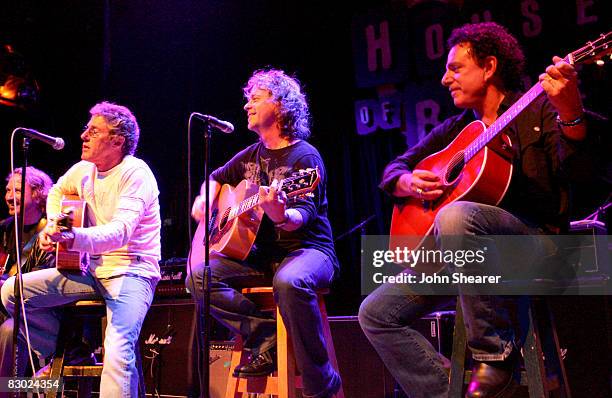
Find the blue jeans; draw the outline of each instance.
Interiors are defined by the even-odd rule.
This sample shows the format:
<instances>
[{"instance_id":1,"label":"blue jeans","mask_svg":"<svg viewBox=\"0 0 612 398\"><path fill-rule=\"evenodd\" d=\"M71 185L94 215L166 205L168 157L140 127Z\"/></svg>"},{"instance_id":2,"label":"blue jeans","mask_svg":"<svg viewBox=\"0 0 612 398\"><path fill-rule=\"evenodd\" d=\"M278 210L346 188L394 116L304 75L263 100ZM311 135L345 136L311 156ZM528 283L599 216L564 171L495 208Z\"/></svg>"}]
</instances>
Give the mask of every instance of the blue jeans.
<instances>
[{"instance_id":1,"label":"blue jeans","mask_svg":"<svg viewBox=\"0 0 612 398\"><path fill-rule=\"evenodd\" d=\"M448 393L448 377L441 358L426 338L409 326L416 320L427 314L452 304L454 296L420 296L413 293L408 284L382 285L364 300L359 311L359 322L365 333L396 380L411 398L425 397L429 398L446 397ZM508 212L497 207L470 202L458 202L447 205L436 216L434 233L438 247L443 250L454 250L479 249L482 242L475 235L525 235L541 233L538 229L530 227ZM469 347L475 360L482 361L494 361L505 360L519 343L515 337L513 318L519 297L484 296L460 294L459 298L462 308ZM531 252L539 253L543 250L534 238Z\"/></svg>"},{"instance_id":2,"label":"blue jeans","mask_svg":"<svg viewBox=\"0 0 612 398\"><path fill-rule=\"evenodd\" d=\"M273 285L274 297L292 340L297 367L303 375L304 397L326 397L340 386L340 378L331 365L327 353L322 328L321 315L318 306L316 290L329 287L333 279L335 271L332 260L326 255L316 249L298 249L279 259L255 259L250 257L244 262L218 256L210 258L211 276L211 314L222 324L243 338L246 348L256 355L273 347L276 343L276 321L268 314L262 313L251 300L242 295L238 288L247 287ZM202 298L203 263L192 265L192 269L186 280L186 285L199 304Z\"/></svg>"},{"instance_id":3,"label":"blue jeans","mask_svg":"<svg viewBox=\"0 0 612 398\"><path fill-rule=\"evenodd\" d=\"M107 324L104 343L105 352L103 373L101 377L100 396L112 398L117 397L138 397L138 374L135 364L135 349L142 324L153 298L156 282L141 277L126 275L101 280L88 273L83 274L63 273L53 268L31 272L23 275L23 295L32 347L39 356L46 357L54 352L60 324L60 320L54 308L83 299L102 299L106 302ZM14 307L14 277L7 280L2 288L2 302L11 314Z\"/></svg>"}]
</instances>

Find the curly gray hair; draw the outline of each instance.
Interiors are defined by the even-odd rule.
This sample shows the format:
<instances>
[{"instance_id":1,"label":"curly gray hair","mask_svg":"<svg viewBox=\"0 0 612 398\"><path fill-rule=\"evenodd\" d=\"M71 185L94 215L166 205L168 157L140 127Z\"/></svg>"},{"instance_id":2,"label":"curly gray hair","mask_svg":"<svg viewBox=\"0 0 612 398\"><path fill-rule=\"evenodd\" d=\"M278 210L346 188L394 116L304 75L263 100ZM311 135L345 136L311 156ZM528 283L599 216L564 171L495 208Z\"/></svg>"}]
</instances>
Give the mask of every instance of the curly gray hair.
<instances>
[{"instance_id":1,"label":"curly gray hair","mask_svg":"<svg viewBox=\"0 0 612 398\"><path fill-rule=\"evenodd\" d=\"M244 94L247 99L254 90L261 89L269 91L273 99L280 104L277 120L281 127L281 135L290 139L307 139L310 135L310 116L306 96L302 93L299 81L294 77L288 76L284 71L273 69L264 70L262 69L254 72L243 89Z\"/></svg>"}]
</instances>

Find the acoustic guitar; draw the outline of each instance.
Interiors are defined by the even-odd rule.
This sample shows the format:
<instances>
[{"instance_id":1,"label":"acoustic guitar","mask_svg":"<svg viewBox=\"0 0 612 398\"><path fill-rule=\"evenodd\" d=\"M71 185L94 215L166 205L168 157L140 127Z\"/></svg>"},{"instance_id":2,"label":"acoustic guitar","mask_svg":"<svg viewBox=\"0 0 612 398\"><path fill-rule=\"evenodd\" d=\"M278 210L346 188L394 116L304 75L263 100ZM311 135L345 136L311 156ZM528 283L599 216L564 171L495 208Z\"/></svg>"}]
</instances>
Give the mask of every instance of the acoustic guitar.
<instances>
[{"instance_id":1,"label":"acoustic guitar","mask_svg":"<svg viewBox=\"0 0 612 398\"><path fill-rule=\"evenodd\" d=\"M82 200L76 195L66 195L61 202L61 212L57 220L57 226L62 231L69 231L74 227L82 227L86 226L85 222L87 209L86 202ZM55 256L56 260L56 268L61 271L76 272L80 272L87 268L88 260L85 253L68 249L65 243L57 243Z\"/></svg>"},{"instance_id":2,"label":"acoustic guitar","mask_svg":"<svg viewBox=\"0 0 612 398\"><path fill-rule=\"evenodd\" d=\"M243 180L236 187L226 184L222 186L219 194L211 206L210 229L210 251L222 254L228 257L240 260L246 259L253 245L263 217L264 212L259 205L259 186ZM310 168L298 172L291 176L280 181L278 190L285 192L288 198L295 198L299 196L311 194L320 181L319 168ZM192 259L203 260L205 256L206 223L202 220L199 224L193 239L190 255Z\"/></svg>"},{"instance_id":3,"label":"acoustic guitar","mask_svg":"<svg viewBox=\"0 0 612 398\"><path fill-rule=\"evenodd\" d=\"M471 201L492 205L499 204L507 191L512 174L512 166L511 143L509 137L501 132L533 101L544 92L541 85L537 82L513 105L488 127L481 121L475 121L466 126L446 148L425 158L416 165L415 169L427 170L436 174L442 183L443 194L435 200L427 202L413 196L394 206L391 224L390 250L405 249L414 250L422 246L426 237L432 232L435 217L443 207L458 200ZM612 32L609 32L598 39L567 55L564 60L572 65L600 59L612 52L610 45Z\"/></svg>"},{"instance_id":4,"label":"acoustic guitar","mask_svg":"<svg viewBox=\"0 0 612 398\"><path fill-rule=\"evenodd\" d=\"M10 256L9 255L1 246L0 248L0 276L4 274L5 271L9 261Z\"/></svg>"}]
</instances>

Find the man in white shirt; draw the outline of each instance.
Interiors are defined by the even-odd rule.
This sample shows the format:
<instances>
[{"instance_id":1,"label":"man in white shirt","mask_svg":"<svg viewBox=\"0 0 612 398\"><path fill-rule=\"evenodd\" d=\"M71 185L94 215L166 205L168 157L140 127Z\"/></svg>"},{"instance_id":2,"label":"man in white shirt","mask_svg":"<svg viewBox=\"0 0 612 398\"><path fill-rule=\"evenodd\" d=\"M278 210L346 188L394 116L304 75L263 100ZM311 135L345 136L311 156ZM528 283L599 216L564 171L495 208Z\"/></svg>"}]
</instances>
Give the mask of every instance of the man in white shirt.
<instances>
[{"instance_id":1,"label":"man in white shirt","mask_svg":"<svg viewBox=\"0 0 612 398\"><path fill-rule=\"evenodd\" d=\"M160 278L158 262L160 255L160 219L157 184L154 176L145 162L133 156L139 137L139 127L133 114L125 107L103 101L90 110L91 118L81 136L83 141L81 161L69 169L50 190L47 202L48 224L40 235L40 247L48 251L54 250L56 243L65 242L70 249L88 253L90 257L89 269L79 274L59 271L54 268L34 272L24 275L24 297L32 346L39 356L50 356L55 349L60 322L52 308L82 299L101 298L106 302L108 321L104 343L105 353L100 392L100 397L135 397L138 393L138 375L135 364L135 348L143 321L153 298L155 287ZM60 203L63 195L76 195L88 205L87 220L89 227L75 228L68 232L59 232L55 220L60 212ZM11 312L14 304L13 290L14 277L4 284L2 291L2 302Z\"/></svg>"}]
</instances>

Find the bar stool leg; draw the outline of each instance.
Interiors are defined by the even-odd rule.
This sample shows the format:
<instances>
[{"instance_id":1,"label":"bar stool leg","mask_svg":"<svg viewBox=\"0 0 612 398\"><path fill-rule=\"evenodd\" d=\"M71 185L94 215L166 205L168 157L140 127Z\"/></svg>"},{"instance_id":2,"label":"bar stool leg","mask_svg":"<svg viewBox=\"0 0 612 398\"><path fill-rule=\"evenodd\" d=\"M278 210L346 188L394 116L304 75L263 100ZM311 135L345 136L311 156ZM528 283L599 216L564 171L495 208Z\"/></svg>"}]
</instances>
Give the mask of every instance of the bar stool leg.
<instances>
[{"instance_id":1,"label":"bar stool leg","mask_svg":"<svg viewBox=\"0 0 612 398\"><path fill-rule=\"evenodd\" d=\"M282 318L280 311L277 306L277 338L278 376L277 380L278 384L278 398L292 398L296 396L295 387L296 366L293 358L293 347L292 343L289 339L286 327Z\"/></svg>"},{"instance_id":2,"label":"bar stool leg","mask_svg":"<svg viewBox=\"0 0 612 398\"><path fill-rule=\"evenodd\" d=\"M550 391L557 390L556 396L564 398L572 398L560 350L553 317L546 300L529 298L529 327L523 351L529 394L530 398L550 397Z\"/></svg>"},{"instance_id":3,"label":"bar stool leg","mask_svg":"<svg viewBox=\"0 0 612 398\"><path fill-rule=\"evenodd\" d=\"M336 371L340 373L338 364L335 352L334 344L330 328L325 304L324 300L322 296L319 296L318 302L322 320L323 332L326 344L327 351L329 360L330 360L331 364ZM337 393L335 398L345 398L342 385Z\"/></svg>"},{"instance_id":4,"label":"bar stool leg","mask_svg":"<svg viewBox=\"0 0 612 398\"><path fill-rule=\"evenodd\" d=\"M561 398L571 398L571 393L560 347L553 314L550 308L548 300L544 299L545 312L546 311L548 315L546 318L545 333L546 338L543 343L546 357L549 361L550 367L554 369L559 387L560 395Z\"/></svg>"},{"instance_id":5,"label":"bar stool leg","mask_svg":"<svg viewBox=\"0 0 612 398\"><path fill-rule=\"evenodd\" d=\"M241 336L238 335L236 338L233 350L232 349L231 361L230 365L227 385L226 390L225 398L242 398L243 394L239 392L237 392L238 388L239 379L232 375L233 370L242 363L243 347L243 342ZM207 367L206 361L204 361Z\"/></svg>"},{"instance_id":6,"label":"bar stool leg","mask_svg":"<svg viewBox=\"0 0 612 398\"><path fill-rule=\"evenodd\" d=\"M451 360L449 395L448 396L453 398L458 397L462 397L465 379L465 366L467 346L466 335L461 306L458 301L456 308L455 324L453 336L453 344Z\"/></svg>"},{"instance_id":7,"label":"bar stool leg","mask_svg":"<svg viewBox=\"0 0 612 398\"><path fill-rule=\"evenodd\" d=\"M546 373L540 337L540 332L538 328L538 320L534 310L533 301L529 298L528 315L528 330L523 348L523 352L524 364L526 372L528 388L530 398L542 398L546 397L544 386L546 379Z\"/></svg>"}]
</instances>

